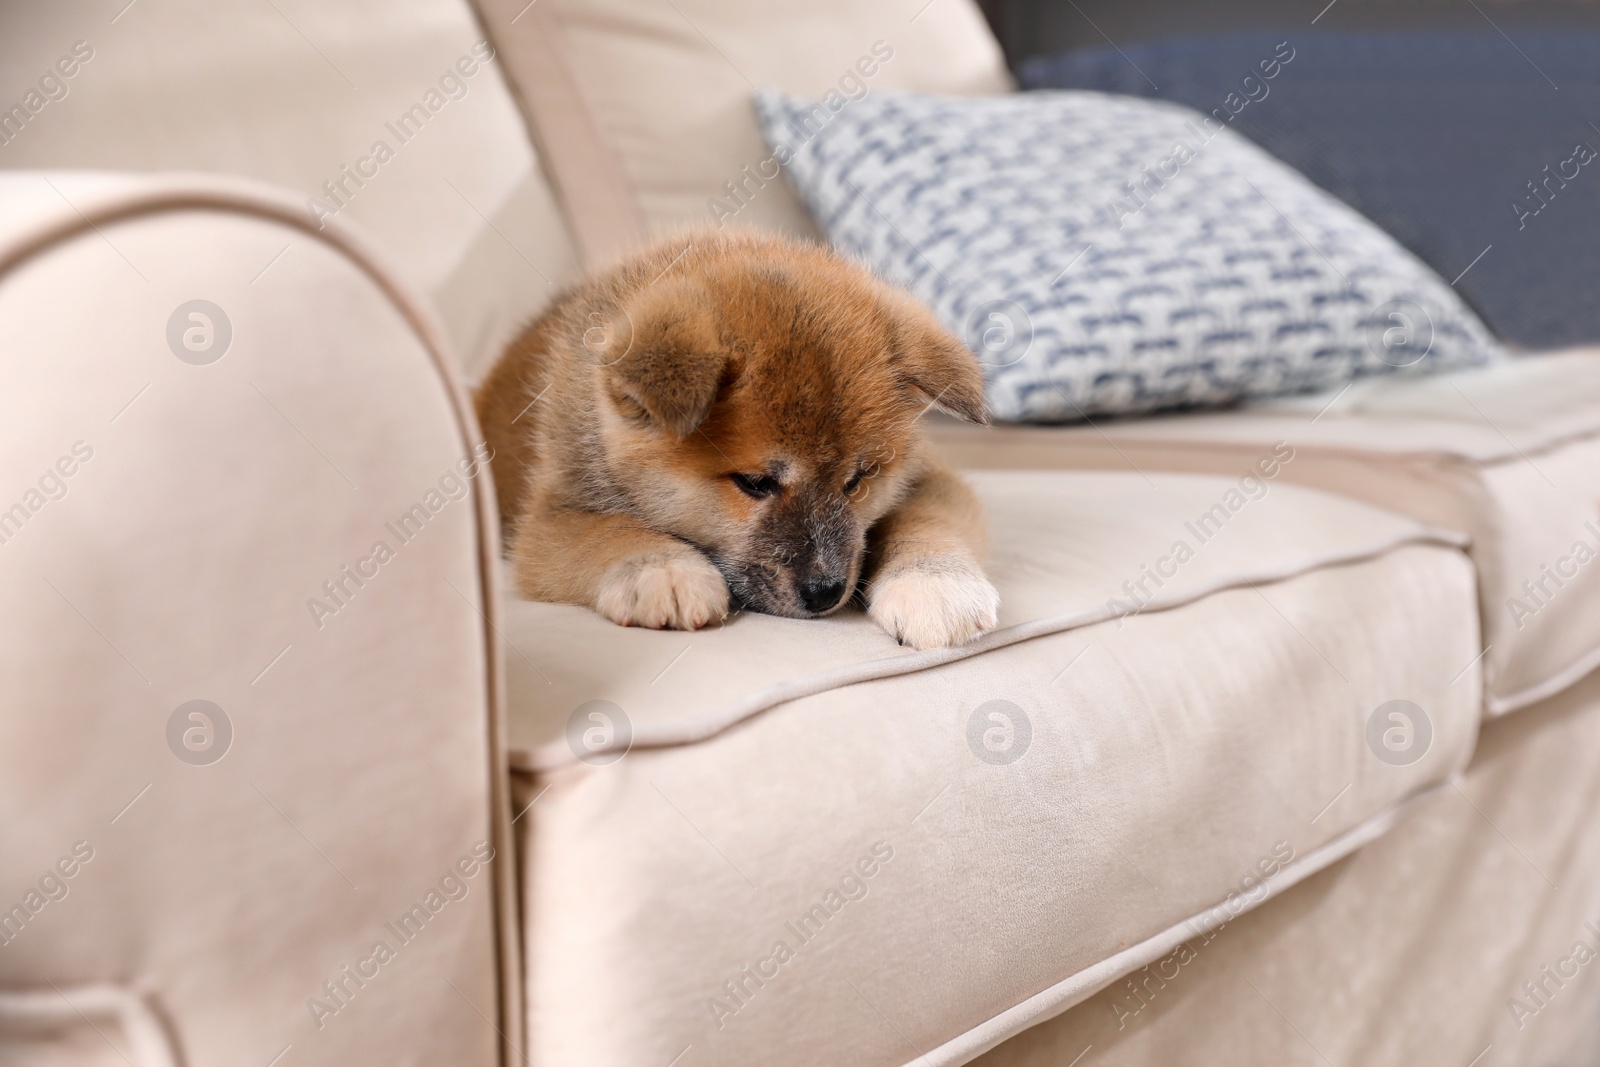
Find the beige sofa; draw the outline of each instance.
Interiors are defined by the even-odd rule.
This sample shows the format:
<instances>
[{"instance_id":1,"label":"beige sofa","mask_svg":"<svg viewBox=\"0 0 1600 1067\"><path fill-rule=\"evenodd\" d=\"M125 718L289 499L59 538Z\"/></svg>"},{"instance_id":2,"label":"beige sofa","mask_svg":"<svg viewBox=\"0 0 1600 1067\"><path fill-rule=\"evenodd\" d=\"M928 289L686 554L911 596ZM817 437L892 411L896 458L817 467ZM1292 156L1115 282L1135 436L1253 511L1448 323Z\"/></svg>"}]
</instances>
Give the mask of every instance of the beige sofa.
<instances>
[{"instance_id":1,"label":"beige sofa","mask_svg":"<svg viewBox=\"0 0 1600 1067\"><path fill-rule=\"evenodd\" d=\"M463 388L558 287L644 237L721 220L816 235L767 160L747 104L753 84L807 93L1009 91L999 55L969 0L738 6L704 0L240 5L144 0L99 11L12 10L0 16L2 69L22 73L0 119L0 313L9 388L0 394L0 678L0 1063L263 1064L307 1063L760 1064L1579 1064L1596 1056L1600 887L1596 578L1577 556L1598 496L1596 356L1531 357L1498 371L1279 402L1239 412L1071 429L934 430L970 474L990 514L1002 627L971 648L906 653L856 613L814 623L746 615L695 635L619 629L578 608L523 602L504 591L491 493Z\"/></svg>"}]
</instances>

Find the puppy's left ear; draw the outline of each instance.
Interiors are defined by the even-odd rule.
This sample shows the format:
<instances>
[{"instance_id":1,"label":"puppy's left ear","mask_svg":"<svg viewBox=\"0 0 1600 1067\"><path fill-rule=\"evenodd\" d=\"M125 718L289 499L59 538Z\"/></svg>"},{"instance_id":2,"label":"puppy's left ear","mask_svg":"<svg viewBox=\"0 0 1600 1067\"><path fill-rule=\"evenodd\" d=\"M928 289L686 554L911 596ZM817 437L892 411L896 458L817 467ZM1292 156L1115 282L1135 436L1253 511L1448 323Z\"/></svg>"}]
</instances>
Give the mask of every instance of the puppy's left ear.
<instances>
[{"instance_id":1,"label":"puppy's left ear","mask_svg":"<svg viewBox=\"0 0 1600 1067\"><path fill-rule=\"evenodd\" d=\"M943 326L926 306L908 294L884 286L880 299L888 316L893 337L891 357L899 377L906 386L925 396L932 405L947 413L973 423L988 424L990 420L985 406L983 373L977 359L966 346Z\"/></svg>"}]
</instances>

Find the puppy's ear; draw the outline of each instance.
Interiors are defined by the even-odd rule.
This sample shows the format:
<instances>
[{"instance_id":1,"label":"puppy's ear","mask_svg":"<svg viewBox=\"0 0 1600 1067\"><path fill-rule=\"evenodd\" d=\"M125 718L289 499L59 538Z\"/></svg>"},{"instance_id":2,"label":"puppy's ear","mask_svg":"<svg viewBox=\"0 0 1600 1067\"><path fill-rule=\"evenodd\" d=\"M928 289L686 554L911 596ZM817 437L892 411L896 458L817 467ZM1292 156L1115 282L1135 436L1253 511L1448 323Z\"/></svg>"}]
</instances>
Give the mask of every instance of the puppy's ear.
<instances>
[{"instance_id":1,"label":"puppy's ear","mask_svg":"<svg viewBox=\"0 0 1600 1067\"><path fill-rule=\"evenodd\" d=\"M729 354L722 343L710 297L698 283L685 279L667 279L652 284L625 302L600 354L613 395L642 409L650 419L682 440L699 427L709 414L729 369Z\"/></svg>"},{"instance_id":2,"label":"puppy's ear","mask_svg":"<svg viewBox=\"0 0 1600 1067\"><path fill-rule=\"evenodd\" d=\"M969 422L987 425L989 418L985 405L983 375L977 360L968 348L944 327L927 307L912 296L885 286L880 299L888 316L893 337L891 357L901 380L905 385L926 397L933 406Z\"/></svg>"}]
</instances>

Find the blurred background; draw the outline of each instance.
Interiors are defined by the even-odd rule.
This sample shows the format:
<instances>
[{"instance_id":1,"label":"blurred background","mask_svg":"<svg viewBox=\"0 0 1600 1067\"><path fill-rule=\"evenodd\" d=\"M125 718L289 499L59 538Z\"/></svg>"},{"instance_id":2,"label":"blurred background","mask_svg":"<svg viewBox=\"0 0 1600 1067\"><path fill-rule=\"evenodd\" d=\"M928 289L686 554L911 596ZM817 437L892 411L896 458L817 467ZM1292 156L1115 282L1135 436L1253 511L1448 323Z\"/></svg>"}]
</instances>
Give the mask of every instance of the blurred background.
<instances>
[{"instance_id":1,"label":"blurred background","mask_svg":"<svg viewBox=\"0 0 1600 1067\"><path fill-rule=\"evenodd\" d=\"M1481 30L1489 28L1489 18L1504 29L1600 28L1600 5L1574 0L1353 0L1302 2L1291 0L1087 0L980 0L980 6L1014 67L1029 58L1071 48L1097 47L1110 41L1138 43L1179 35L1293 27L1297 34L1339 32L1353 30ZM1322 14L1314 26L1307 19Z\"/></svg>"},{"instance_id":2,"label":"blurred background","mask_svg":"<svg viewBox=\"0 0 1600 1067\"><path fill-rule=\"evenodd\" d=\"M1592 281L1600 275L1600 185L1574 165L1558 172L1577 144L1600 147L1600 5L1559 0L1444 0L1272 2L1268 0L1202 0L1188 3L1025 0L983 0L982 8L1024 87L1093 89L1165 99L1208 111L1223 100L1277 42L1288 42L1297 58L1256 107L1244 107L1232 125L1377 222L1449 280L1472 266L1457 288L1489 325L1515 348L1534 350L1600 340L1600 301ZM1534 218L1557 194L1563 200L1561 225Z\"/></svg>"}]
</instances>

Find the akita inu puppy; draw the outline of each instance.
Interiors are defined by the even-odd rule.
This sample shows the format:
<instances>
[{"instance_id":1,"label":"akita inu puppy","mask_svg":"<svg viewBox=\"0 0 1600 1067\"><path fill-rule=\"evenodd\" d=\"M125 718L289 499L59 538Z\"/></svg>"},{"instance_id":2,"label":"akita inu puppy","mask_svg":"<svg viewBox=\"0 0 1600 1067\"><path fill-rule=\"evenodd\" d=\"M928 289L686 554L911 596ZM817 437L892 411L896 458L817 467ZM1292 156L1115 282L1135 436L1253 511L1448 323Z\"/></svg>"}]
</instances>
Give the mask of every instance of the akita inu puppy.
<instances>
[{"instance_id":1,"label":"akita inu puppy","mask_svg":"<svg viewBox=\"0 0 1600 1067\"><path fill-rule=\"evenodd\" d=\"M937 460L919 434L919 416L932 406L973 422L986 422L982 375L974 356L920 303L825 249L772 237L692 234L660 244L563 294L513 342L475 394L518 590L531 599L587 605L618 624L692 630L726 618L732 597L756 612L805 618L827 615L851 599L861 584L867 613L900 642L922 649L957 645L995 627L998 596L979 564L985 541L980 507L968 486Z\"/></svg>"}]
</instances>

